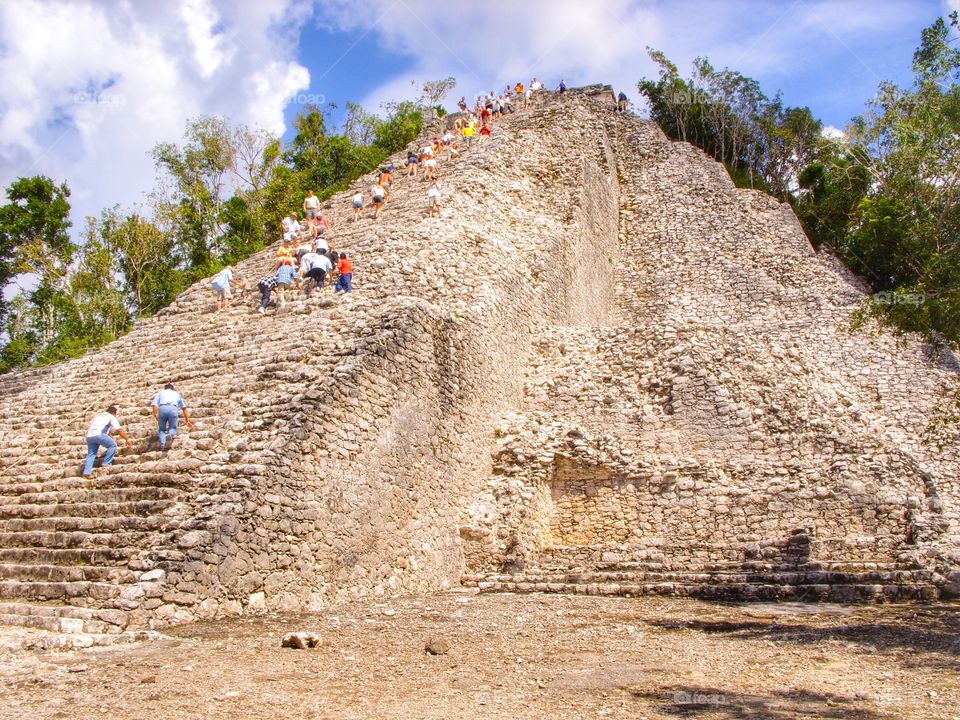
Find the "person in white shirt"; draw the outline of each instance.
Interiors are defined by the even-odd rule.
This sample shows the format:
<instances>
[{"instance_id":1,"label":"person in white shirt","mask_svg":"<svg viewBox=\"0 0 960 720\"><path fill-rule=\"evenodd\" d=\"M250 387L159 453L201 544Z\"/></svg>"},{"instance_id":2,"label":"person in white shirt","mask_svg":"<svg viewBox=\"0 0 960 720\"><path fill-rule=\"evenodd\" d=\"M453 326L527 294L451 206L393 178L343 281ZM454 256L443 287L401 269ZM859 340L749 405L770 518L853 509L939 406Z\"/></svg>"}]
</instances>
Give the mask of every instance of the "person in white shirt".
<instances>
[{"instance_id":1,"label":"person in white shirt","mask_svg":"<svg viewBox=\"0 0 960 720\"><path fill-rule=\"evenodd\" d=\"M530 85L530 90L535 92L543 89L543 85L534 77Z\"/></svg>"},{"instance_id":2,"label":"person in white shirt","mask_svg":"<svg viewBox=\"0 0 960 720\"><path fill-rule=\"evenodd\" d=\"M385 190L380 184L375 184L370 188L370 193L373 201L374 209L373 219L378 220L385 200Z\"/></svg>"},{"instance_id":3,"label":"person in white shirt","mask_svg":"<svg viewBox=\"0 0 960 720\"><path fill-rule=\"evenodd\" d=\"M314 287L318 288L322 288L326 276L332 269L332 263L326 256L317 252L315 247L315 249L302 257L301 264L301 268L303 272L303 277L308 280L312 280L314 284L304 283L305 294L309 297Z\"/></svg>"},{"instance_id":4,"label":"person in white shirt","mask_svg":"<svg viewBox=\"0 0 960 720\"><path fill-rule=\"evenodd\" d=\"M228 266L224 268L211 279L211 284L215 292L216 298L216 312L229 306L232 295L231 291L231 287L243 287L244 283L239 280L234 280L232 267Z\"/></svg>"},{"instance_id":5,"label":"person in white shirt","mask_svg":"<svg viewBox=\"0 0 960 720\"><path fill-rule=\"evenodd\" d=\"M282 222L284 236L284 240L288 238L292 240L301 228L295 212L291 212L289 216L284 218Z\"/></svg>"},{"instance_id":6,"label":"person in white shirt","mask_svg":"<svg viewBox=\"0 0 960 720\"><path fill-rule=\"evenodd\" d=\"M189 416L189 412L181 395L175 391L173 385L168 383L154 398L151 403L151 408L155 419L158 423L158 433L161 450L166 450L173 447L177 429L177 425L180 411L183 411L185 422L189 430L193 425ZM169 436L169 443L166 441Z\"/></svg>"},{"instance_id":7,"label":"person in white shirt","mask_svg":"<svg viewBox=\"0 0 960 720\"><path fill-rule=\"evenodd\" d=\"M354 215L354 220L355 222L359 220L363 209L363 196L362 192L358 190L354 195L352 199L352 204Z\"/></svg>"},{"instance_id":8,"label":"person in white shirt","mask_svg":"<svg viewBox=\"0 0 960 720\"><path fill-rule=\"evenodd\" d=\"M314 246L314 240L305 237L301 237L295 252L295 257L298 263L302 262L302 257L311 251Z\"/></svg>"},{"instance_id":9,"label":"person in white shirt","mask_svg":"<svg viewBox=\"0 0 960 720\"><path fill-rule=\"evenodd\" d=\"M436 180L437 174L437 159L431 154L423 161L424 171L423 180Z\"/></svg>"},{"instance_id":10,"label":"person in white shirt","mask_svg":"<svg viewBox=\"0 0 960 720\"><path fill-rule=\"evenodd\" d=\"M442 208L440 204L440 199L441 195L438 181L431 184L431 185L427 193L428 203L428 217L439 216Z\"/></svg>"},{"instance_id":11,"label":"person in white shirt","mask_svg":"<svg viewBox=\"0 0 960 720\"><path fill-rule=\"evenodd\" d=\"M314 191L309 190L303 204L306 219L312 219L317 216L319 208L319 198L315 196Z\"/></svg>"},{"instance_id":12,"label":"person in white shirt","mask_svg":"<svg viewBox=\"0 0 960 720\"><path fill-rule=\"evenodd\" d=\"M98 413L92 420L86 434L87 454L83 472L85 478L92 477L93 466L100 446L107 448L100 467L110 466L117 451L117 443L110 435L112 431L116 431L129 448L132 443L116 417L118 412L116 406L111 406L104 412Z\"/></svg>"}]
</instances>

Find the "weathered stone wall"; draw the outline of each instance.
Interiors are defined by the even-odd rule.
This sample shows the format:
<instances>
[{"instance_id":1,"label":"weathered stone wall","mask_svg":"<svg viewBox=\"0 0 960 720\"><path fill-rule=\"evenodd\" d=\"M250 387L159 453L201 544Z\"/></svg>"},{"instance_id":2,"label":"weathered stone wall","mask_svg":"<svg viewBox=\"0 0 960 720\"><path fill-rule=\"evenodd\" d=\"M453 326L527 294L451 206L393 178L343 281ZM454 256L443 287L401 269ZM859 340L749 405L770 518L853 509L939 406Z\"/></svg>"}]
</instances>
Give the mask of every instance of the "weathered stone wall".
<instances>
[{"instance_id":1,"label":"weathered stone wall","mask_svg":"<svg viewBox=\"0 0 960 720\"><path fill-rule=\"evenodd\" d=\"M830 257L814 254L791 212L768 197L734 188L722 167L688 145L668 142L654 124L612 112L607 89L562 97L544 94L530 110L506 118L483 149L441 166L446 206L441 218L425 218L425 183L400 177L380 221L348 221L351 190L332 200L332 244L355 258L357 293L335 299L328 290L259 317L249 295L215 316L209 285L199 284L122 340L77 361L0 379L0 620L91 632L274 609L307 608L342 599L446 588L468 574L586 566L603 560L697 571L711 564L822 560L841 566L890 569L881 581L893 588L911 580L958 591L958 439L948 431L940 449L924 440L927 423L956 385L956 363L910 339L844 330L865 289ZM92 413L114 402L139 446L89 481L79 477L83 432ZM147 402L169 380L190 402L198 424L167 455L157 451ZM237 270L254 283L272 264L272 250L243 262ZM901 569L928 568L910 579Z\"/></svg>"},{"instance_id":2,"label":"weathered stone wall","mask_svg":"<svg viewBox=\"0 0 960 720\"><path fill-rule=\"evenodd\" d=\"M588 331L544 327L528 375L524 414L509 416L500 427L488 489L471 506L464 529L471 572L574 566L605 556L695 569L721 560L740 564L765 554L772 558L802 532L808 559L837 563L936 568L941 586L957 592L957 441L949 432L942 448L925 441L927 426L956 388L956 359L934 354L914 339L897 340L887 333L848 332L852 312L865 297L865 287L829 256L815 254L789 208L760 193L736 189L721 166L686 144L669 142L653 124L613 116L607 123L621 178L620 250L616 268L616 313L609 327Z\"/></svg>"},{"instance_id":3,"label":"weathered stone wall","mask_svg":"<svg viewBox=\"0 0 960 720\"><path fill-rule=\"evenodd\" d=\"M441 219L424 218L426 184L401 177L380 222L348 222L350 192L334 199L332 244L355 257L355 295L333 299L328 291L260 317L246 300L215 316L208 286L194 286L155 319L142 321L129 336L94 354L43 373L42 385L28 383L23 375L5 379L4 411L44 404L35 417L53 430L38 454L19 464L8 450L7 500L20 524L4 540L20 577L5 584L5 596L17 602L6 614L39 612L27 600L58 600L71 606L69 617L96 629L110 617L116 626L172 623L265 609L305 608L345 598L444 588L458 581L464 567L459 532L462 509L477 495L489 472L490 427L517 400L532 334L545 324L601 324L613 303L613 283L606 264L616 254L618 191L613 155L598 117L571 128L564 114L551 105L509 118L485 148L456 163L442 164L446 208ZM132 435L142 439L152 432L146 404L159 385L172 380L194 409L199 429L184 435L168 456L146 442L89 482L77 477L81 434L92 411L116 401ZM96 532L73 537L86 569L61 588L35 581L56 562L57 528L80 525L72 514L30 538L21 532L42 504L62 503L68 491L90 514L82 525ZM141 502L112 507L108 512L148 515L129 520L143 530L135 535L109 534L91 502L109 492L111 500ZM34 440L33 413L28 424L4 423L6 447L25 453ZM254 282L271 265L272 250L243 262L237 271ZM102 596L93 598L87 576L98 575ZM103 544L122 548L116 555L100 552ZM109 384L97 379L109 367Z\"/></svg>"}]
</instances>

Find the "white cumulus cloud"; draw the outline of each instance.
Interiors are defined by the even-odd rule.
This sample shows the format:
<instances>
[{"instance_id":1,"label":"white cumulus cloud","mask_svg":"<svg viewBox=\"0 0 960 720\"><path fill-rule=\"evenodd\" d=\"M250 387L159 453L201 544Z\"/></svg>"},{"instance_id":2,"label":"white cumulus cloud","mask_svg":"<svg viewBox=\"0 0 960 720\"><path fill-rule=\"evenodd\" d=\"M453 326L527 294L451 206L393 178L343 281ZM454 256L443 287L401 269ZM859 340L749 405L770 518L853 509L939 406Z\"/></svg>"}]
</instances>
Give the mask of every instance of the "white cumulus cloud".
<instances>
[{"instance_id":1,"label":"white cumulus cloud","mask_svg":"<svg viewBox=\"0 0 960 720\"><path fill-rule=\"evenodd\" d=\"M569 85L605 82L637 99L636 82L643 77L655 77L658 71L646 54L647 45L663 51L686 75L695 56L708 56L716 68L730 67L762 80L771 94L779 88L777 80L803 71L806 64L827 54L855 67L871 88L879 81L881 73L855 51L859 43L881 44L892 30L915 21L916 9L909 3L878 3L867 0L798 0L782 3L751 0L541 0L491 0L479 3L438 3L434 0L316 0L322 21L330 29L352 31L375 37L384 48L413 59L413 67L398 76L393 74L362 102L370 108L385 100L411 95L410 82L453 75L459 80L455 94L468 96L538 76L552 88L563 77Z\"/></svg>"},{"instance_id":2,"label":"white cumulus cloud","mask_svg":"<svg viewBox=\"0 0 960 720\"><path fill-rule=\"evenodd\" d=\"M452 74L459 80L454 95L474 95L538 76L553 88L563 77L569 86L600 81L611 82L630 92L640 75L639 61L645 62L645 45L658 45L663 31L659 13L649 5L626 0L597 0L590 2L527 0L522 2L450 3L441 6L431 0L318 0L318 15L330 29L369 32L387 49L415 59L415 65L403 75L393 77L363 102L367 105L412 94L410 80L434 79Z\"/></svg>"},{"instance_id":3,"label":"white cumulus cloud","mask_svg":"<svg viewBox=\"0 0 960 720\"><path fill-rule=\"evenodd\" d=\"M106 205L137 203L153 186L155 173L149 151L159 141L180 141L187 120L201 114L223 115L236 122L283 132L283 110L292 94L309 86L309 71L296 61L299 27L309 12L299 0L171 0L160 3L84 0L20 0L0 3L0 139L0 182L4 187L17 177L42 173L71 185L74 226L81 226L83 215L96 214Z\"/></svg>"},{"instance_id":4,"label":"white cumulus cloud","mask_svg":"<svg viewBox=\"0 0 960 720\"><path fill-rule=\"evenodd\" d=\"M825 125L821 131L821 135L826 138L834 140L844 140L847 138L846 134L843 130L832 125Z\"/></svg>"}]
</instances>

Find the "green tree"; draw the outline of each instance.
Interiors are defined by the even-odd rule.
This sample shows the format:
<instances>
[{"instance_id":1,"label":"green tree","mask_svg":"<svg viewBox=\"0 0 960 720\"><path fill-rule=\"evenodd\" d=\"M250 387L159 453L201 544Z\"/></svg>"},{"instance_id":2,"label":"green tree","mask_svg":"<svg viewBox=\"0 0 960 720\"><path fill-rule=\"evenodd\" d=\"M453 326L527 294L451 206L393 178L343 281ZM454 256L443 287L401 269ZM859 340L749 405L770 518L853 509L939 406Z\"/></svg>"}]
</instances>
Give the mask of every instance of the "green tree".
<instances>
[{"instance_id":1,"label":"green tree","mask_svg":"<svg viewBox=\"0 0 960 720\"><path fill-rule=\"evenodd\" d=\"M349 102L346 105L347 113L344 123L343 134L353 143L359 145L368 145L372 143L379 120L374 114L367 112L360 104Z\"/></svg>"},{"instance_id":2,"label":"green tree","mask_svg":"<svg viewBox=\"0 0 960 720\"><path fill-rule=\"evenodd\" d=\"M131 315L151 315L171 301L180 288L170 280L178 275L173 257L174 245L173 234L162 230L153 222L146 219L137 211L125 213L118 205L103 211L99 220L89 218L85 246L91 248L91 252L100 248L110 256L112 272L122 279L120 290L126 308ZM88 260L92 263L96 258L92 255Z\"/></svg>"},{"instance_id":3,"label":"green tree","mask_svg":"<svg viewBox=\"0 0 960 720\"><path fill-rule=\"evenodd\" d=\"M649 104L651 116L670 137L695 144L724 164L738 186L760 187L781 199L791 199L797 176L817 155L822 125L807 108L785 108L779 95L769 99L761 90L758 82L734 70L714 68L706 57L695 58L690 79L682 79L676 66L661 52L648 48L649 55L659 68L658 79L642 79L637 87Z\"/></svg>"},{"instance_id":4,"label":"green tree","mask_svg":"<svg viewBox=\"0 0 960 720\"><path fill-rule=\"evenodd\" d=\"M851 218L869 191L872 178L869 165L869 159L862 148L843 142L823 139L817 159L803 169L798 178L799 191L794 208L808 236L815 246L825 245L837 251L848 264L852 264L852 258L844 255L847 250L846 235Z\"/></svg>"},{"instance_id":5,"label":"green tree","mask_svg":"<svg viewBox=\"0 0 960 720\"><path fill-rule=\"evenodd\" d=\"M41 343L49 342L55 333L57 317L56 295L65 291L68 273L76 248L69 235L69 189L65 183L58 185L45 176L19 177L6 190L8 203L0 207L0 248L3 254L0 258L0 283L4 286L16 275L36 275L39 293L33 306L34 321ZM6 307L0 303L0 312Z\"/></svg>"},{"instance_id":6,"label":"green tree","mask_svg":"<svg viewBox=\"0 0 960 720\"><path fill-rule=\"evenodd\" d=\"M382 151L384 155L399 151L405 147L417 137L423 128L423 116L422 109L412 102L405 101L397 103L388 103L383 107L387 112L386 118L377 124L372 145Z\"/></svg>"},{"instance_id":7,"label":"green tree","mask_svg":"<svg viewBox=\"0 0 960 720\"><path fill-rule=\"evenodd\" d=\"M422 109L433 108L437 106L441 106L444 99L456 86L457 82L456 78L452 76L436 80L423 82L420 86L414 85L418 90L418 99L416 104Z\"/></svg>"},{"instance_id":8,"label":"green tree","mask_svg":"<svg viewBox=\"0 0 960 720\"><path fill-rule=\"evenodd\" d=\"M221 253L223 229L220 220L221 207L231 174L236 165L236 153L231 131L224 118L203 116L188 122L185 134L185 141L182 146L168 142L156 144L152 152L157 167L167 173L174 183L174 194L163 211L175 219L178 250L180 255L199 276L203 276L217 264L217 257Z\"/></svg>"},{"instance_id":9,"label":"green tree","mask_svg":"<svg viewBox=\"0 0 960 720\"><path fill-rule=\"evenodd\" d=\"M853 142L864 152L872 178L870 190L851 218L845 250L869 268L868 276L878 290L890 291L870 307L875 316L903 327L954 343L960 342L960 150L960 52L952 46L948 25L941 19L922 31L920 46L913 57L914 83L908 90L885 81L864 115L855 119L849 131Z\"/></svg>"},{"instance_id":10,"label":"green tree","mask_svg":"<svg viewBox=\"0 0 960 720\"><path fill-rule=\"evenodd\" d=\"M108 247L100 235L101 229L96 219L88 216L84 234L84 241L80 249L76 271L71 276L70 291L76 310L76 319L82 333L91 347L101 346L125 334L131 328L133 312L127 302L115 252Z\"/></svg>"},{"instance_id":11,"label":"green tree","mask_svg":"<svg viewBox=\"0 0 960 720\"><path fill-rule=\"evenodd\" d=\"M76 333L75 309L68 291L70 267L77 248L69 236L69 190L65 183L58 185L44 175L17 179L7 189L8 203L0 208L0 247L9 248L4 266L7 281L20 275L28 288L19 292L4 314L4 330L7 340L0 364L4 370L35 363L44 363L71 356L71 351L65 349Z\"/></svg>"}]
</instances>

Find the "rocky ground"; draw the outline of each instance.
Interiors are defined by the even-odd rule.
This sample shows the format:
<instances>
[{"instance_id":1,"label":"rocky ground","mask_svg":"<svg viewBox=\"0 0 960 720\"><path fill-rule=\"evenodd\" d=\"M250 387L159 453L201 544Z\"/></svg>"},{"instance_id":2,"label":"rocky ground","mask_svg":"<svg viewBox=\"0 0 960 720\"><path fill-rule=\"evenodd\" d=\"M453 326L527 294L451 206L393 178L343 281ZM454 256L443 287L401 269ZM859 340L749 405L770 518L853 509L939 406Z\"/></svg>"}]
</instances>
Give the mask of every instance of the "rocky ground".
<instances>
[{"instance_id":1,"label":"rocky ground","mask_svg":"<svg viewBox=\"0 0 960 720\"><path fill-rule=\"evenodd\" d=\"M548 595L481 595L460 592L339 607L320 614L274 616L183 626L149 642L65 652L29 649L41 635L21 629L4 629L0 639L0 718L271 718L678 718L855 718L859 719L960 718L960 608L956 606L721 605L697 601ZM299 650L280 647L283 636L290 631L310 631L321 637L317 648Z\"/></svg>"}]
</instances>

